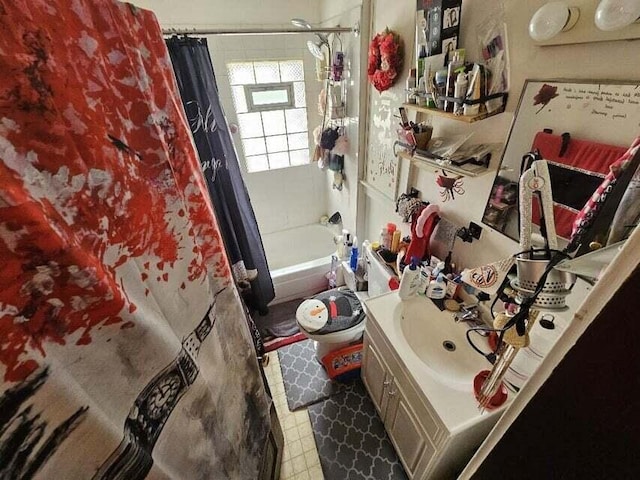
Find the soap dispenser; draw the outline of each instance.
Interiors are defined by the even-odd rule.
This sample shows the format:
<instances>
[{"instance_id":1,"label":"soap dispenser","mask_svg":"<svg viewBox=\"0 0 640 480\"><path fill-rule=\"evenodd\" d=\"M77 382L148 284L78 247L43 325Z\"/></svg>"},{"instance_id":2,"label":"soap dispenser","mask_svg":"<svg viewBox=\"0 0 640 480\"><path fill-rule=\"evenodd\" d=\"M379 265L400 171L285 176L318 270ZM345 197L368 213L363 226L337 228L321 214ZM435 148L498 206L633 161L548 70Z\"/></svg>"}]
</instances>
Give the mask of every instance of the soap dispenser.
<instances>
[{"instance_id":1,"label":"soap dispenser","mask_svg":"<svg viewBox=\"0 0 640 480\"><path fill-rule=\"evenodd\" d=\"M416 256L411 258L411 264L404 269L402 276L398 293L401 300L405 300L416 294L420 285L420 272L418 268L419 260Z\"/></svg>"}]
</instances>

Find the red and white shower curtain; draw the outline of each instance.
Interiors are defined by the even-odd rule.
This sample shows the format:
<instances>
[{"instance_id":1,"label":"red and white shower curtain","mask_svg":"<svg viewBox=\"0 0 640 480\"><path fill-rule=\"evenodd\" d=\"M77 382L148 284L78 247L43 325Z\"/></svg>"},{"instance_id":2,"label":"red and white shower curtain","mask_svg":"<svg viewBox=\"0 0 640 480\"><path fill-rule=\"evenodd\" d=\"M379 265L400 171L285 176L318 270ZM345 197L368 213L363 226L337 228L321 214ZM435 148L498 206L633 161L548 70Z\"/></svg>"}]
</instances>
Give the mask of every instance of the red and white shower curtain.
<instances>
[{"instance_id":1,"label":"red and white shower curtain","mask_svg":"<svg viewBox=\"0 0 640 480\"><path fill-rule=\"evenodd\" d=\"M121 479L154 478L255 478L268 430L268 403L247 329L185 119L161 31L152 13L110 0L0 0L0 478Z\"/></svg>"}]
</instances>

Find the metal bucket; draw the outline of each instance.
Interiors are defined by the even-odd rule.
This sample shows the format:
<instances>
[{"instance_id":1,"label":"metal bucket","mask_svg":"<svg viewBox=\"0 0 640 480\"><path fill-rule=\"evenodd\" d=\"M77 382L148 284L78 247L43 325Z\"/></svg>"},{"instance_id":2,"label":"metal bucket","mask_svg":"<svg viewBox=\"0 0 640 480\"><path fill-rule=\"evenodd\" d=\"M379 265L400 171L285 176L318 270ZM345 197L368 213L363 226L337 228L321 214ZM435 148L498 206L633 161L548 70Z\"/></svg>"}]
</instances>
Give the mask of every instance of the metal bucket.
<instances>
[{"instance_id":1,"label":"metal bucket","mask_svg":"<svg viewBox=\"0 0 640 480\"><path fill-rule=\"evenodd\" d=\"M544 252L543 250L533 250L520 253L516 255L516 261L518 281L518 288L532 292L535 291L539 281L546 269L549 263L549 259L536 259L534 254ZM541 293L554 293L563 294L571 290L576 280L575 274L567 272L560 271L553 268L548 274ZM552 253L557 253L553 250Z\"/></svg>"},{"instance_id":2,"label":"metal bucket","mask_svg":"<svg viewBox=\"0 0 640 480\"><path fill-rule=\"evenodd\" d=\"M532 306L544 309L566 309L566 297L570 292L570 290L561 290L563 291L549 292L541 292L536 298ZM534 291L521 288L516 278L511 282L511 286L517 291L517 301L521 302L534 295Z\"/></svg>"}]
</instances>

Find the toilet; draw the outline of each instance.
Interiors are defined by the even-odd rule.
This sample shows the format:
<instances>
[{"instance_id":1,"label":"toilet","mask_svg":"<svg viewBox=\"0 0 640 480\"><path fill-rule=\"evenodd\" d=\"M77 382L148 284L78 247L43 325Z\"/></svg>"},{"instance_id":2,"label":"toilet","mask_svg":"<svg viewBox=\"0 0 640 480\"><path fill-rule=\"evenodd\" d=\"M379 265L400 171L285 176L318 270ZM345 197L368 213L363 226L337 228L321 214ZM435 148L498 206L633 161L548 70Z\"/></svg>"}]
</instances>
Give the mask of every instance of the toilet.
<instances>
[{"instance_id":1,"label":"toilet","mask_svg":"<svg viewBox=\"0 0 640 480\"><path fill-rule=\"evenodd\" d=\"M296 310L296 320L301 332L310 339L314 341L316 346L316 358L320 361L329 353L340 349L361 340L364 331L366 316L362 305L356 293L348 289L332 289L318 294L311 298L303 301Z\"/></svg>"}]
</instances>

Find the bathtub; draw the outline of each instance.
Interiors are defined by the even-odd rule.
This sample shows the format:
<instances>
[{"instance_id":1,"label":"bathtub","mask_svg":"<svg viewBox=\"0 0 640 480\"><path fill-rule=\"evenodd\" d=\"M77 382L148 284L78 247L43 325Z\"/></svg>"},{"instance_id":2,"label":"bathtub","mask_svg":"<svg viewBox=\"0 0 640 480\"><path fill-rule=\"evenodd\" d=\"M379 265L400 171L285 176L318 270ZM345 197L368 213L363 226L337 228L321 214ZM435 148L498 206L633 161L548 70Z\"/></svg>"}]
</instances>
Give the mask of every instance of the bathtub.
<instances>
[{"instance_id":1,"label":"bathtub","mask_svg":"<svg viewBox=\"0 0 640 480\"><path fill-rule=\"evenodd\" d=\"M272 305L294 299L312 295L326 289L327 285L326 274L330 271L331 263L331 255L335 253L334 234L330 228L317 224L312 224L304 226L263 235L262 239L275 290L275 299L270 303Z\"/></svg>"}]
</instances>

